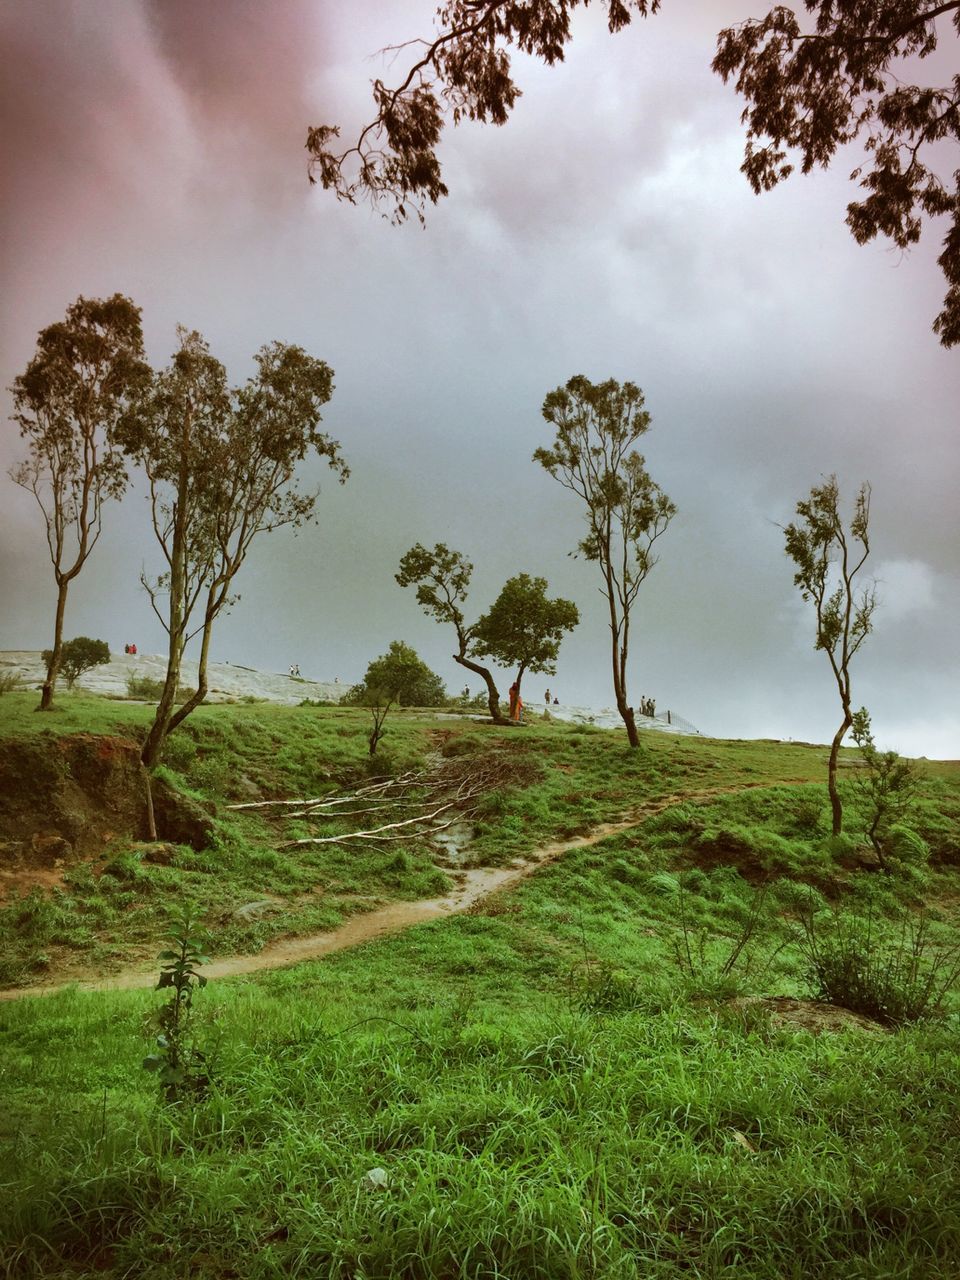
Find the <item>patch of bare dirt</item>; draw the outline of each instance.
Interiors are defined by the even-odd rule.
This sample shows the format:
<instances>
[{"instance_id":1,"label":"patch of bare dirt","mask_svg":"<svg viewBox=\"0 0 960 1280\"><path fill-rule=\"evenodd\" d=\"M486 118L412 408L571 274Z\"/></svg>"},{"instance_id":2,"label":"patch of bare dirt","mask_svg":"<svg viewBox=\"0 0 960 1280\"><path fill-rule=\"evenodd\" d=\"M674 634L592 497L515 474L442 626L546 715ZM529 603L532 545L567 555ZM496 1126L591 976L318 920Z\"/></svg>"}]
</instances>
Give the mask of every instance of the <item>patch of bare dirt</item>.
<instances>
[{"instance_id":1,"label":"patch of bare dirt","mask_svg":"<svg viewBox=\"0 0 960 1280\"><path fill-rule=\"evenodd\" d=\"M842 1031L853 1030L873 1035L889 1034L889 1028L866 1016L842 1007L812 1000L805 1000L783 996L763 996L759 997L740 997L730 1002L730 1007L742 1010L760 1010L768 1014L771 1022L775 1025L799 1027L815 1035L825 1032L836 1033Z\"/></svg>"}]
</instances>

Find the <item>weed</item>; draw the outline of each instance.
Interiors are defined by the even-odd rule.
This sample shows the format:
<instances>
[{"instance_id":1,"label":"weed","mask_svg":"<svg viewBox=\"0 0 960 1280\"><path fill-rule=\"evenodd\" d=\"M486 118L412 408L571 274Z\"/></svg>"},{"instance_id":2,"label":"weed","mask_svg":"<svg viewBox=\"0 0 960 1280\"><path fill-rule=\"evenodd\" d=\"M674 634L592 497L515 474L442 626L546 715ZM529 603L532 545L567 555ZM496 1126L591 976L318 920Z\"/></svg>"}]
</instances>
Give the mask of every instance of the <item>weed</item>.
<instances>
[{"instance_id":1,"label":"weed","mask_svg":"<svg viewBox=\"0 0 960 1280\"><path fill-rule=\"evenodd\" d=\"M157 1052L148 1055L142 1062L143 1069L156 1073L166 1102L176 1102L188 1098L196 1099L205 1095L209 1084L206 1054L197 1047L191 1028L194 993L207 985L207 978L197 972L197 967L209 962L200 940L193 936L194 920L186 910L174 922L168 937L176 948L162 951L158 957L163 963L156 990L170 990L170 998L155 1017L160 1031L156 1038Z\"/></svg>"},{"instance_id":2,"label":"weed","mask_svg":"<svg viewBox=\"0 0 960 1280\"><path fill-rule=\"evenodd\" d=\"M873 912L858 916L833 911L823 923L812 910L801 917L802 930L799 943L815 996L871 1017L886 1025L897 1026L942 1015L945 997L960 976L960 943L940 948L931 944L927 917L903 920L898 936L883 937Z\"/></svg>"}]
</instances>

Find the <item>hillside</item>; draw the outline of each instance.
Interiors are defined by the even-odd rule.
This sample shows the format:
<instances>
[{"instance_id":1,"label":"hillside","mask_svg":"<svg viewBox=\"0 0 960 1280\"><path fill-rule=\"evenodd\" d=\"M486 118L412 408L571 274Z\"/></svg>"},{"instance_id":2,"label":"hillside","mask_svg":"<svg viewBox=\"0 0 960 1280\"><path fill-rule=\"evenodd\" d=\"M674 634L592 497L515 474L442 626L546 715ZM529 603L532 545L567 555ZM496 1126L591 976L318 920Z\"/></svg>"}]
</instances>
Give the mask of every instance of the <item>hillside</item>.
<instances>
[{"instance_id":1,"label":"hillside","mask_svg":"<svg viewBox=\"0 0 960 1280\"><path fill-rule=\"evenodd\" d=\"M891 846L891 870L884 874L865 842L853 751L844 754L848 834L828 836L824 746L720 741L647 732L635 753L617 732L547 721L514 730L411 712L395 716L378 758L368 758L363 710L262 704L203 707L172 739L162 777L205 814L211 833L201 848L102 831L39 866L43 834L6 836L4 869L39 880L8 878L0 922L7 995L55 989L67 978L102 987L155 986L161 936L185 904L205 937L207 989L196 995L182 1083L161 1089L141 1066L164 992L73 988L0 1004L6 1070L0 1085L0 1157L9 1173L0 1222L0 1254L23 1276L370 1277L727 1277L953 1277L960 1244L960 1084L956 978L960 937L960 766L921 763L919 796ZM41 718L31 692L0 697L0 760L50 761L62 810L71 785L93 796L97 771L74 762L115 756L145 730L151 708L78 693ZM858 955L858 988L827 962Z\"/></svg>"}]
</instances>

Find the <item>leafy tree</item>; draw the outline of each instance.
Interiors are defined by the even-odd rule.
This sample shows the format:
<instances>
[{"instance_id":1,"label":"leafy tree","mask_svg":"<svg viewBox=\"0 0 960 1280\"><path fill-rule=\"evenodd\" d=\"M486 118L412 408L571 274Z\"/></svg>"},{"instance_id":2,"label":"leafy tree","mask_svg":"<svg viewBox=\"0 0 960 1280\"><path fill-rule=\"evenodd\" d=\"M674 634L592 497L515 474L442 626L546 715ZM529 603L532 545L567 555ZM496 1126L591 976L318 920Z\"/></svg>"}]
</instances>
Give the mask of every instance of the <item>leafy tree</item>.
<instances>
[{"instance_id":1,"label":"leafy tree","mask_svg":"<svg viewBox=\"0 0 960 1280\"><path fill-rule=\"evenodd\" d=\"M919 240L924 217L949 216L949 223L939 261L949 286L944 305L933 326L945 347L960 343L960 170L948 186L929 163L938 142L960 143L960 74L939 87L909 83L916 72L908 60L927 58L939 46L936 19L951 14L950 24L960 35L960 0L804 0L806 10L813 15L813 30L804 31L794 11L782 6L773 7L765 18L749 20L720 32L713 67L726 81L736 76L736 89L747 100L742 118L748 129L743 171L756 192L769 190L794 172L786 148L800 152L802 173L828 166L839 148L863 134L869 159L850 174L868 194L848 205L846 222L861 245L883 233L903 250Z\"/></svg>"},{"instance_id":2,"label":"leafy tree","mask_svg":"<svg viewBox=\"0 0 960 1280\"><path fill-rule=\"evenodd\" d=\"M858 494L848 534L840 513L840 496L836 475L831 475L822 486L812 488L809 498L797 503L796 512L800 520L785 527L785 551L798 568L794 580L804 600L813 602L816 616L816 649L826 652L837 686L843 711L843 719L832 741L828 767L828 788L832 812L832 833L837 836L842 830L843 809L836 781L838 755L843 738L854 721L851 690L850 663L872 628L872 616L877 603L874 586L864 587L858 596L854 581L869 555L869 530L870 486L863 483Z\"/></svg>"},{"instance_id":3,"label":"leafy tree","mask_svg":"<svg viewBox=\"0 0 960 1280\"><path fill-rule=\"evenodd\" d=\"M866 807L867 836L883 868L888 870L888 846L892 827L906 816L917 795L919 780L914 765L894 750L880 752L874 742L869 714L864 707L853 716L852 733L860 752L865 769L856 776L855 781Z\"/></svg>"},{"instance_id":4,"label":"leafy tree","mask_svg":"<svg viewBox=\"0 0 960 1280\"><path fill-rule=\"evenodd\" d=\"M221 611L235 602L229 591L255 536L287 524L297 527L313 516L318 493L302 493L292 483L296 464L312 451L325 458L342 481L348 474L337 443L319 431L320 409L332 392L332 374L327 365L297 348L274 344L262 348L256 359L257 372L242 389L229 390L225 370L199 334L180 329L180 346L169 369L156 376L152 396L126 435L126 446L143 466L149 479L153 527L167 566L155 582L142 578L169 639L165 683L153 724L143 746L142 758L147 767L157 763L165 738L203 699L207 690L207 661L213 624ZM175 714L174 709L185 645L198 631L202 633L198 688ZM189 630L198 609L203 613L198 626Z\"/></svg>"},{"instance_id":5,"label":"leafy tree","mask_svg":"<svg viewBox=\"0 0 960 1280\"><path fill-rule=\"evenodd\" d=\"M413 648L401 641L392 641L388 652L370 663L363 680L350 691L342 701L347 704L369 707L374 717L369 741L370 755L375 754L379 741L385 734L384 722L391 708L396 705L429 707L444 705L447 699L442 680L419 657Z\"/></svg>"},{"instance_id":6,"label":"leafy tree","mask_svg":"<svg viewBox=\"0 0 960 1280\"><path fill-rule=\"evenodd\" d=\"M924 217L949 216L940 262L949 286L944 305L933 326L946 347L960 342L960 179L955 173L948 186L926 159L939 143L960 142L960 75L938 87L911 84L909 59L928 57L938 46L937 18L945 18L960 33L960 0L803 0L814 29L803 31L794 10L775 4L764 18L748 20L719 32L713 68L726 81L733 79L747 103L742 117L748 129L743 171L757 192L770 189L792 172L785 148L800 150L803 172L831 163L839 148L863 134L870 161L852 172L869 194L848 206L847 223L860 244L882 233L903 249L918 241ZM416 56L394 86L373 80L374 115L349 147L339 144L339 127L324 124L308 129L309 176L344 200L392 204L391 220L400 224L412 209L422 221L424 206L448 194L436 152L447 120L505 123L520 94L509 55L514 49L552 65L563 60L571 35L571 12L590 0L447 0L437 9L435 37L405 42L390 52L417 46ZM659 0L602 0L611 34L659 10Z\"/></svg>"},{"instance_id":7,"label":"leafy tree","mask_svg":"<svg viewBox=\"0 0 960 1280\"><path fill-rule=\"evenodd\" d=\"M108 644L104 641L81 636L62 643L60 670L66 679L67 687L72 689L77 678L87 670L110 662L110 653ZM42 652L42 660L49 670L53 655L51 649Z\"/></svg>"},{"instance_id":8,"label":"leafy tree","mask_svg":"<svg viewBox=\"0 0 960 1280\"><path fill-rule=\"evenodd\" d=\"M63 625L69 586L80 572L101 534L103 503L122 496L128 482L117 430L149 380L150 370L144 359L139 308L129 299L117 293L107 300L80 298L68 307L64 320L40 331L35 355L12 387L15 411L12 416L29 447L29 457L9 472L12 480L35 496L45 520L47 542L57 588L53 649L48 650L47 667L39 710L50 710L63 657Z\"/></svg>"},{"instance_id":9,"label":"leafy tree","mask_svg":"<svg viewBox=\"0 0 960 1280\"><path fill-rule=\"evenodd\" d=\"M501 712L499 694L490 670L476 661L474 656L475 626L468 626L461 606L465 603L473 566L460 552L450 550L445 544L437 543L431 551L418 543L402 557L396 580L401 587L415 585L417 600L427 615L453 626L457 635L458 651L451 656L458 664L482 677L487 687L489 713L496 724L509 723Z\"/></svg>"},{"instance_id":10,"label":"leafy tree","mask_svg":"<svg viewBox=\"0 0 960 1280\"><path fill-rule=\"evenodd\" d=\"M521 574L508 580L490 610L479 619L474 628L474 650L478 655L492 658L503 667L517 667L515 684L519 692L524 671L554 675L559 650L564 634L579 625L579 611L574 603L563 598L549 599L546 594L548 586L547 579Z\"/></svg>"},{"instance_id":11,"label":"leafy tree","mask_svg":"<svg viewBox=\"0 0 960 1280\"><path fill-rule=\"evenodd\" d=\"M666 529L677 508L647 473L644 459L633 447L650 426L641 390L630 381L621 385L612 379L595 385L579 374L547 395L542 406L543 416L557 431L552 447L537 449L533 456L551 476L576 495L586 507L587 533L579 545L580 553L600 566L608 606L614 691L618 711L625 724L631 748L639 745L634 712L628 701L627 678L631 615L639 589L656 563L652 547Z\"/></svg>"}]
</instances>

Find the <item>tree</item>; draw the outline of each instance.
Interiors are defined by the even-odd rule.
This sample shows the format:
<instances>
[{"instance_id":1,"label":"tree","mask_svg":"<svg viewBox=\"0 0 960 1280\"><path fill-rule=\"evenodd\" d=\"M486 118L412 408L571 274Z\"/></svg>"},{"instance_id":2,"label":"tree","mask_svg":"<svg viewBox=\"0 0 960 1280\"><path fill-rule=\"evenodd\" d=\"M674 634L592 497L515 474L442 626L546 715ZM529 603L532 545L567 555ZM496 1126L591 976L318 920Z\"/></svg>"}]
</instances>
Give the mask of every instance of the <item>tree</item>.
<instances>
[{"instance_id":1,"label":"tree","mask_svg":"<svg viewBox=\"0 0 960 1280\"><path fill-rule=\"evenodd\" d=\"M950 23L960 35L960 0L804 0L805 9L814 16L813 30L804 32L794 11L777 5L762 19L752 19L720 32L713 68L726 81L736 76L736 89L747 101L741 118L748 128L743 171L757 193L771 189L794 172L786 148L800 152L802 173L828 166L840 147L864 133L869 161L850 174L869 194L847 206L847 223L857 242L863 245L883 233L904 250L919 240L924 217L950 216L939 262L949 286L944 305L933 326L945 347L960 343L960 171L953 174L950 188L929 164L936 143L960 143L960 74L939 88L904 82L916 73L908 60L928 57L938 46L937 18L952 14Z\"/></svg>"},{"instance_id":2,"label":"tree","mask_svg":"<svg viewBox=\"0 0 960 1280\"><path fill-rule=\"evenodd\" d=\"M168 633L167 671L155 718L142 749L142 761L150 768L157 762L165 739L203 699L207 691L206 670L213 624L221 611L236 601L228 593L256 535L289 524L296 527L312 517L319 493L302 493L292 483L296 465L310 450L325 458L343 482L348 474L337 443L319 431L320 409L330 398L333 376L328 366L297 347L266 345L257 356L257 372L241 390L229 390L225 370L198 333L179 329L180 346L169 369L157 375L150 400L125 435L126 447L143 466L149 480L153 528L168 567L153 583L143 576L154 609ZM203 633L197 691L174 713L184 647L198 631ZM202 599L202 621L192 632L189 626Z\"/></svg>"},{"instance_id":3,"label":"tree","mask_svg":"<svg viewBox=\"0 0 960 1280\"><path fill-rule=\"evenodd\" d=\"M853 723L850 664L872 627L872 616L877 603L875 587L864 587L858 596L854 581L869 555L869 532L870 486L864 483L858 493L848 534L841 519L839 486L833 474L820 486L812 487L809 498L797 503L796 512L801 520L785 527L785 551L798 568L793 580L805 601L813 602L816 618L816 649L826 653L836 682L843 711L843 719L832 741L828 767L828 789L832 812L832 833L837 836L842 831L843 809L836 781L838 755L843 738Z\"/></svg>"},{"instance_id":4,"label":"tree","mask_svg":"<svg viewBox=\"0 0 960 1280\"><path fill-rule=\"evenodd\" d=\"M419 45L423 49L395 89L376 79L373 83L375 118L362 128L355 144L341 150L336 145L340 127L327 125L309 127L306 145L310 158L309 177L351 204L366 196L374 205L384 200L392 202L392 222L403 222L412 208L422 223L426 200L435 203L449 192L442 180L437 148L448 114L456 125L465 119L502 125L522 93L512 76L509 48L543 59L549 66L563 59L570 35L571 12L590 0L447 0L436 12L440 30L435 39L410 41L398 48ZM660 0L602 0L612 34L630 23L633 9L642 16L659 11Z\"/></svg>"},{"instance_id":5,"label":"tree","mask_svg":"<svg viewBox=\"0 0 960 1280\"><path fill-rule=\"evenodd\" d=\"M564 634L579 625L579 611L574 603L563 598L549 599L546 594L548 586L547 579L521 574L508 580L490 610L480 618L473 628L475 654L492 658L503 667L518 669L515 682L518 694L525 671L555 675L559 650Z\"/></svg>"},{"instance_id":6,"label":"tree","mask_svg":"<svg viewBox=\"0 0 960 1280\"><path fill-rule=\"evenodd\" d=\"M853 716L852 734L860 751L864 769L855 780L866 807L867 835L883 870L889 869L888 847L892 826L904 818L915 800L920 780L912 763L893 750L882 752L875 746L869 714L863 707Z\"/></svg>"},{"instance_id":7,"label":"tree","mask_svg":"<svg viewBox=\"0 0 960 1280\"><path fill-rule=\"evenodd\" d=\"M465 603L473 566L462 554L439 542L431 551L418 543L402 557L396 580L401 587L416 585L416 597L424 612L438 621L452 625L457 635L458 649L452 656L458 664L482 677L487 687L489 713L496 724L508 723L501 711L499 694L490 671L473 658L475 626L468 626L461 606Z\"/></svg>"},{"instance_id":8,"label":"tree","mask_svg":"<svg viewBox=\"0 0 960 1280\"><path fill-rule=\"evenodd\" d=\"M343 700L345 704L369 707L373 716L372 730L369 739L369 750L371 755L375 754L379 740L387 733L383 725L390 710L394 705L432 707L446 704L446 693L442 681L419 657L413 648L401 641L392 641L388 652L370 663L362 682L355 686Z\"/></svg>"},{"instance_id":9,"label":"tree","mask_svg":"<svg viewBox=\"0 0 960 1280\"><path fill-rule=\"evenodd\" d=\"M631 614L639 589L656 563L652 549L676 512L675 506L648 474L643 457L632 447L650 426L641 390L630 381L621 385L612 379L595 385L579 374L547 395L542 406L543 417L557 430L552 447L537 449L533 456L553 478L576 495L586 507L587 535L579 544L580 553L600 567L608 607L614 692L618 711L625 724L631 748L640 745L634 714L628 700L627 679Z\"/></svg>"},{"instance_id":10,"label":"tree","mask_svg":"<svg viewBox=\"0 0 960 1280\"><path fill-rule=\"evenodd\" d=\"M104 641L81 636L62 643L60 668L66 680L68 688L72 689L77 678L87 670L110 662L110 653L108 644ZM49 670L53 655L52 650L45 650L42 654L42 660Z\"/></svg>"},{"instance_id":11,"label":"tree","mask_svg":"<svg viewBox=\"0 0 960 1280\"><path fill-rule=\"evenodd\" d=\"M70 583L78 576L101 534L103 503L122 497L128 481L117 437L119 427L149 380L150 370L144 359L139 308L129 299L117 293L107 300L79 298L67 308L65 319L40 331L35 356L12 386L15 412L12 416L29 448L29 457L9 472L14 482L33 494L42 511L57 590L53 646L50 651L39 710L50 710L63 657L63 625Z\"/></svg>"},{"instance_id":12,"label":"tree","mask_svg":"<svg viewBox=\"0 0 960 1280\"><path fill-rule=\"evenodd\" d=\"M936 19L951 15L951 25L960 33L960 0L804 0L805 9L815 16L812 31L803 32L794 11L776 4L763 19L751 19L719 32L713 68L726 82L732 78L748 103L742 115L748 131L743 171L757 192L768 190L791 173L784 147L800 149L803 173L830 163L841 146L864 134L871 167L853 169L869 196L848 206L847 223L860 244L884 233L904 250L919 240L923 217L950 216L939 262L949 284L944 307L933 326L946 347L960 342L960 177L954 173L950 188L921 156L940 142L960 142L960 75L939 88L903 83L910 58L929 56L938 46ZM413 209L422 223L424 206L447 195L437 151L447 119L505 123L521 92L512 74L510 49L554 63L563 61L573 10L590 0L448 0L437 9L437 35L391 47L390 53L418 46L418 53L393 88L373 80L374 115L351 146L340 147L338 126L322 125L308 129L309 177L351 204L364 196L373 204L392 203L391 221L402 223ZM602 0L611 34L659 10L659 0Z\"/></svg>"}]
</instances>

